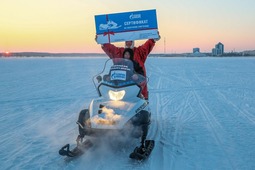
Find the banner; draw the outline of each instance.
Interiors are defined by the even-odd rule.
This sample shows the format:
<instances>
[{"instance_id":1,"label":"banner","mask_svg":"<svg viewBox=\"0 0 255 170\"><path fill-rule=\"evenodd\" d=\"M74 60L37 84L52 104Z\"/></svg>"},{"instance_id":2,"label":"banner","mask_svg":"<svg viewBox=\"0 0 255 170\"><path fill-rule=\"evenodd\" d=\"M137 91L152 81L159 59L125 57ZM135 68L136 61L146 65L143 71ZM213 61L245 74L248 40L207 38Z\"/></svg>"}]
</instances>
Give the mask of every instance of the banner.
<instances>
[{"instance_id":1,"label":"banner","mask_svg":"<svg viewBox=\"0 0 255 170\"><path fill-rule=\"evenodd\" d=\"M152 39L157 38L159 37L158 32L157 19L156 14L156 10L154 9L155 10L150 10L138 11L119 13L100 15L96 15L95 18L96 31L97 39L97 43L100 44L116 42L127 41L131 40Z\"/></svg>"}]
</instances>

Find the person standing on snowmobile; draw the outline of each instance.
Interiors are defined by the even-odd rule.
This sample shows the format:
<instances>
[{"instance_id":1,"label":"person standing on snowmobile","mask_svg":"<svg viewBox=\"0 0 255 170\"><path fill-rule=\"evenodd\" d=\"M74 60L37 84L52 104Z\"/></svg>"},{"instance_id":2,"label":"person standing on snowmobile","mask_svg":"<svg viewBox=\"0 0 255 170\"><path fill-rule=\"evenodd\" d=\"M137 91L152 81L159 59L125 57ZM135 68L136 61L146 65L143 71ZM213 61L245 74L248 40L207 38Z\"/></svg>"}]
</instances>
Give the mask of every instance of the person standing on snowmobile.
<instances>
[{"instance_id":1,"label":"person standing on snowmobile","mask_svg":"<svg viewBox=\"0 0 255 170\"><path fill-rule=\"evenodd\" d=\"M146 75L145 62L147 58L147 57L152 50L155 45L156 41L157 41L160 39L160 35L159 38L155 39L149 39L142 45L138 47L134 47L134 41L125 41L125 48L124 47L117 47L114 45L109 43L103 44L101 46L104 52L111 58L122 58L122 55L125 49L126 48L129 48L133 50L134 55L133 60L137 62L142 67L144 74L145 77ZM148 100L148 91L147 84L142 91L142 93L145 99ZM97 37L96 38L97 40Z\"/></svg>"}]
</instances>

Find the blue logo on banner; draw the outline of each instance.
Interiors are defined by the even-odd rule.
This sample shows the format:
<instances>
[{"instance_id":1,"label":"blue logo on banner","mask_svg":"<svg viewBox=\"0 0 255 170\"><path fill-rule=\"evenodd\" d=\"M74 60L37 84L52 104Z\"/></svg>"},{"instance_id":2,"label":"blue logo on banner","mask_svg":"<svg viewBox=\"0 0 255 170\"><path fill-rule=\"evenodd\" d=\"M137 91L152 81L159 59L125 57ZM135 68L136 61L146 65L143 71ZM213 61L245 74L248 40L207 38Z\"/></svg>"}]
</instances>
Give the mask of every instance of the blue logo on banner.
<instances>
[{"instance_id":1,"label":"blue logo on banner","mask_svg":"<svg viewBox=\"0 0 255 170\"><path fill-rule=\"evenodd\" d=\"M132 31L137 30L154 29L158 29L157 25L156 10L146 10L142 11L135 11L131 12L119 13L104 15L97 15L95 16L96 28L96 34L103 34L107 32L113 32L118 33L116 32Z\"/></svg>"}]
</instances>

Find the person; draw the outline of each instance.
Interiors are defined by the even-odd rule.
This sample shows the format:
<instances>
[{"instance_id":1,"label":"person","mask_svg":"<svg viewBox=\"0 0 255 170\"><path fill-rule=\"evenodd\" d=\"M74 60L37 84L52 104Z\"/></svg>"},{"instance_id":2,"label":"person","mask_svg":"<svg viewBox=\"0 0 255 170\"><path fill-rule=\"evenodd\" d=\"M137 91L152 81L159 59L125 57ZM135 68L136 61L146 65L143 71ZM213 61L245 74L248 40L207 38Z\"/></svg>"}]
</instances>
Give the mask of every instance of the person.
<instances>
[{"instance_id":1,"label":"person","mask_svg":"<svg viewBox=\"0 0 255 170\"><path fill-rule=\"evenodd\" d=\"M111 58L122 58L122 55L125 49L128 48L132 49L134 54L134 56L133 60L137 62L142 68L144 73L144 76L146 76L145 62L146 62L147 57L150 53L155 45L156 41L157 41L160 39L160 35L159 38L155 39L149 39L142 45L138 47L134 47L134 41L125 41L125 48L123 47L117 47L114 45L109 43L103 44L101 46L104 52ZM145 99L148 100L148 91L147 84L142 91L142 93ZM96 38L97 40L97 35Z\"/></svg>"},{"instance_id":2,"label":"person","mask_svg":"<svg viewBox=\"0 0 255 170\"><path fill-rule=\"evenodd\" d=\"M144 76L144 72L142 67L139 64L139 63L133 60L134 56L134 53L132 49L128 48L126 48L123 53L122 58L127 60L117 60L120 58L115 58L114 60L114 64L119 65L125 65L129 67L132 66L131 70L133 71L129 72L128 71L127 77L131 79L136 82L139 78L138 74ZM106 74L103 79L105 81L110 81L110 77L109 74ZM133 65L130 65L131 64Z\"/></svg>"},{"instance_id":3,"label":"person","mask_svg":"<svg viewBox=\"0 0 255 170\"><path fill-rule=\"evenodd\" d=\"M123 57L124 59L128 59L132 61L134 67L134 71L137 73L142 75L145 76L143 69L139 64L138 62L134 61L134 53L132 49L128 48L126 48L123 53Z\"/></svg>"}]
</instances>

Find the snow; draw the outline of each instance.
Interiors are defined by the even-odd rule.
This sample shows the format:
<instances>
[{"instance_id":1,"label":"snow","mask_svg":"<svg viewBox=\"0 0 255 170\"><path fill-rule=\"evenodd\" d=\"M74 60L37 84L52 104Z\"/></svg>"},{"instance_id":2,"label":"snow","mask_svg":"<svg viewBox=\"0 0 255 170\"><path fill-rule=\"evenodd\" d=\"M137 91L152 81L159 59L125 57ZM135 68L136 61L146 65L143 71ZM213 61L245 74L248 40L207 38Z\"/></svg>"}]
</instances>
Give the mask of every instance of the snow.
<instances>
[{"instance_id":1,"label":"snow","mask_svg":"<svg viewBox=\"0 0 255 170\"><path fill-rule=\"evenodd\" d=\"M114 147L107 144L109 139L101 142L99 146L90 150L80 158L72 160L59 156L58 150L67 143L75 145L75 140L78 133L76 121L80 110L89 105L90 100L98 96L91 80L94 75L100 72L107 57L101 58L0 58L0 146L0 159L1 169L112 169L133 169L137 170L152 169L159 170L178 169L255 169L255 149L255 58L212 58L208 57L198 58L148 58L146 65L149 79L150 103L152 114L152 122L148 138L155 140L155 147L149 159L144 162L138 162L128 159L129 154L136 145L136 141L129 142L131 146Z\"/></svg>"}]
</instances>

